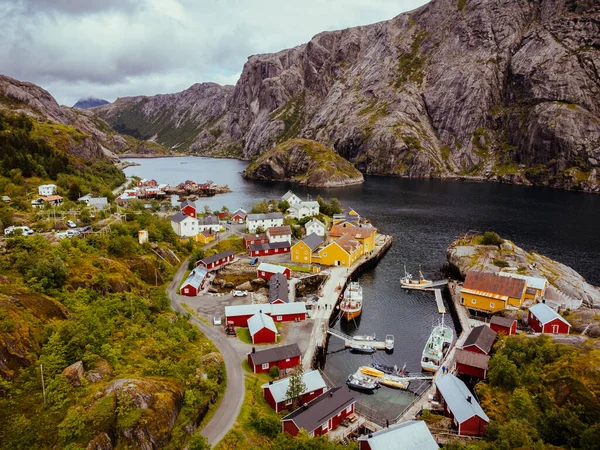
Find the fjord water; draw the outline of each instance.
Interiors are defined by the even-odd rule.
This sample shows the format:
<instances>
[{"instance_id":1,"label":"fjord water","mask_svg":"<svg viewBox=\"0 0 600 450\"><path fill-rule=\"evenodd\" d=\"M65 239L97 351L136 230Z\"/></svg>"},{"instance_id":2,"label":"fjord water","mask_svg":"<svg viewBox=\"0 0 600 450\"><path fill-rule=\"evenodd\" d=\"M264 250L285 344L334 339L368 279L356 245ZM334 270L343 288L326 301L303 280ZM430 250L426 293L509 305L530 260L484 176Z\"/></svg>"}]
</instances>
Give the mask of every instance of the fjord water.
<instances>
[{"instance_id":1,"label":"fjord water","mask_svg":"<svg viewBox=\"0 0 600 450\"><path fill-rule=\"evenodd\" d=\"M396 346L393 354L355 355L344 349L342 341L332 337L329 342L325 373L336 384L343 384L348 374L373 361L402 365L406 362L408 371L419 371L421 353L433 325L439 318L433 294L424 292L405 292L400 289L399 280L405 263L409 272L416 274L420 265L425 276L433 280L442 278L440 270L446 262L445 250L455 238L468 232L493 230L527 250L533 250L570 266L580 273L592 284L600 285L600 196L549 189L498 184L440 180L420 180L367 176L363 185L324 189L310 188L288 183L269 183L244 180L240 175L247 163L236 160L189 157L130 160L141 165L127 168L126 174L155 179L162 183L177 184L188 179L199 181L210 179L221 185L227 184L233 192L197 201L198 206L208 205L212 209L219 209L225 204L231 211L239 207L250 208L252 204L265 198L278 198L290 189L302 197L322 195L325 199L337 197L344 206L352 207L369 219L382 232L393 236L394 244L377 266L360 277L365 299L363 312L356 331L353 324L336 323L334 327L350 334L375 334L382 339L387 334L394 334ZM411 397L382 387L375 395L357 394L361 403L376 407L384 418L392 419L400 409L411 401Z\"/></svg>"}]
</instances>

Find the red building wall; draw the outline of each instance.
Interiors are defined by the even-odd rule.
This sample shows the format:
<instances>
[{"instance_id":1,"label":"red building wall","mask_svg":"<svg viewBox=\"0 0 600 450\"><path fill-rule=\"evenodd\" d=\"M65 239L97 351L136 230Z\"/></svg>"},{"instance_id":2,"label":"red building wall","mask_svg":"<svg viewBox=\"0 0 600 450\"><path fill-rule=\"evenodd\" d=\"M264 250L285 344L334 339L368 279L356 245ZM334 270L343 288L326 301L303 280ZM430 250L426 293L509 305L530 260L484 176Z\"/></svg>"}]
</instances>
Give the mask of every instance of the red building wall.
<instances>
[{"instance_id":1,"label":"red building wall","mask_svg":"<svg viewBox=\"0 0 600 450\"><path fill-rule=\"evenodd\" d=\"M232 217L232 220L237 222L239 223L243 223L245 221L245 217L237 214Z\"/></svg>"},{"instance_id":2,"label":"red building wall","mask_svg":"<svg viewBox=\"0 0 600 450\"><path fill-rule=\"evenodd\" d=\"M290 358L290 361L283 360L271 362L270 361L268 369L263 369L261 365L254 367L251 358L251 353L248 356L248 363L253 369L254 373L269 372L272 366L277 366L281 370L288 369L296 366L300 364L300 356Z\"/></svg>"},{"instance_id":3,"label":"red building wall","mask_svg":"<svg viewBox=\"0 0 600 450\"><path fill-rule=\"evenodd\" d=\"M290 247L281 248L264 250L250 251L249 246L248 249L251 257L260 256L264 256L280 254L289 253L290 251Z\"/></svg>"},{"instance_id":4,"label":"red building wall","mask_svg":"<svg viewBox=\"0 0 600 450\"><path fill-rule=\"evenodd\" d=\"M553 334L569 334L569 326L557 318L543 325L539 322L535 316L530 312L529 313L528 322L530 327L536 332L540 333ZM555 331L554 326L558 326Z\"/></svg>"},{"instance_id":5,"label":"red building wall","mask_svg":"<svg viewBox=\"0 0 600 450\"><path fill-rule=\"evenodd\" d=\"M328 420L328 427L324 432L321 425L314 430L308 430L309 432L314 431L314 436L318 436L327 434L328 432L337 428L342 420L347 417L353 414L354 410L354 402L349 413L345 408L341 413L335 415ZM293 421L290 420L282 422L282 428L284 432L286 432L295 437L299 432L298 428ZM322 421L325 423L325 420Z\"/></svg>"},{"instance_id":6,"label":"red building wall","mask_svg":"<svg viewBox=\"0 0 600 450\"><path fill-rule=\"evenodd\" d=\"M243 236L243 243L246 248L250 245L255 244L257 244L268 243L268 239L264 234L262 238L250 237Z\"/></svg>"},{"instance_id":7,"label":"red building wall","mask_svg":"<svg viewBox=\"0 0 600 450\"><path fill-rule=\"evenodd\" d=\"M459 435L468 436L483 436L487 423L483 419L478 416L473 416L467 420L463 422L459 425Z\"/></svg>"},{"instance_id":8,"label":"red building wall","mask_svg":"<svg viewBox=\"0 0 600 450\"><path fill-rule=\"evenodd\" d=\"M287 405L283 402L276 403L269 389L263 388L264 396L267 402L276 412L280 412L288 409L293 405ZM324 387L311 392L313 393L308 392L301 397L301 403L303 404L307 403L320 395L324 392Z\"/></svg>"},{"instance_id":9,"label":"red building wall","mask_svg":"<svg viewBox=\"0 0 600 450\"><path fill-rule=\"evenodd\" d=\"M289 322L299 320L306 320L306 313L299 313L297 314L287 314L279 316L269 314L275 322ZM278 318L281 317L281 319Z\"/></svg>"},{"instance_id":10,"label":"red building wall","mask_svg":"<svg viewBox=\"0 0 600 450\"><path fill-rule=\"evenodd\" d=\"M197 216L195 208L189 205L186 205L185 207L181 209L181 212L186 215L191 217L196 218Z\"/></svg>"},{"instance_id":11,"label":"red building wall","mask_svg":"<svg viewBox=\"0 0 600 450\"><path fill-rule=\"evenodd\" d=\"M181 295L188 296L196 296L198 293L196 288L195 287L188 284L182 286L180 292ZM188 291L186 294L185 289L188 289Z\"/></svg>"},{"instance_id":12,"label":"red building wall","mask_svg":"<svg viewBox=\"0 0 600 450\"><path fill-rule=\"evenodd\" d=\"M456 365L457 371L461 374L473 376L481 379L485 379L486 375L486 370L466 365L461 363L457 363Z\"/></svg>"},{"instance_id":13,"label":"red building wall","mask_svg":"<svg viewBox=\"0 0 600 450\"><path fill-rule=\"evenodd\" d=\"M196 266L201 266L207 269L207 270L211 270L228 263L234 260L234 255L232 255L225 258L222 258L212 263L206 264L201 260L196 263Z\"/></svg>"},{"instance_id":14,"label":"red building wall","mask_svg":"<svg viewBox=\"0 0 600 450\"><path fill-rule=\"evenodd\" d=\"M253 314L249 315L245 315L235 316L230 317L230 316L226 317L226 321L230 321L234 323L234 326L244 327L248 326L247 322L250 317L252 317Z\"/></svg>"},{"instance_id":15,"label":"red building wall","mask_svg":"<svg viewBox=\"0 0 600 450\"><path fill-rule=\"evenodd\" d=\"M495 324L490 324L490 328L496 332L497 334L503 333L507 335L511 335L516 334L516 321L513 321L513 322L510 328L505 327Z\"/></svg>"},{"instance_id":16,"label":"red building wall","mask_svg":"<svg viewBox=\"0 0 600 450\"><path fill-rule=\"evenodd\" d=\"M359 450L372 450L368 441L360 441L359 444Z\"/></svg>"},{"instance_id":17,"label":"red building wall","mask_svg":"<svg viewBox=\"0 0 600 450\"><path fill-rule=\"evenodd\" d=\"M266 271L257 271L257 276L268 281L274 274L274 273ZM286 268L283 272L283 273L289 281L291 276L291 272L289 268Z\"/></svg>"},{"instance_id":18,"label":"red building wall","mask_svg":"<svg viewBox=\"0 0 600 450\"><path fill-rule=\"evenodd\" d=\"M265 327L257 331L252 337L253 342L254 344L267 343L273 343L277 342L277 336L275 332Z\"/></svg>"},{"instance_id":19,"label":"red building wall","mask_svg":"<svg viewBox=\"0 0 600 450\"><path fill-rule=\"evenodd\" d=\"M476 353L481 354L483 354L488 355L478 347L474 345L470 345L468 346L461 347L465 350Z\"/></svg>"}]
</instances>

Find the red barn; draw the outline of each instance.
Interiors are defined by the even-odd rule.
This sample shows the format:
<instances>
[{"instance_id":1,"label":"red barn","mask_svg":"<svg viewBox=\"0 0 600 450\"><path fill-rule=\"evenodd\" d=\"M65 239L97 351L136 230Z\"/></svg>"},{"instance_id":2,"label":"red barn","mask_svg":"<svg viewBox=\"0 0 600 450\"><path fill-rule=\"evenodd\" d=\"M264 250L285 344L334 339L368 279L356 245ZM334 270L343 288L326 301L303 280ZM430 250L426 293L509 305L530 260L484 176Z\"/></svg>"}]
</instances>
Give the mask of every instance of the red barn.
<instances>
[{"instance_id":1,"label":"red barn","mask_svg":"<svg viewBox=\"0 0 600 450\"><path fill-rule=\"evenodd\" d=\"M258 256L277 255L275 254L289 253L291 248L290 242L275 242L273 243L252 244L247 247L248 255L254 257Z\"/></svg>"},{"instance_id":2,"label":"red barn","mask_svg":"<svg viewBox=\"0 0 600 450\"><path fill-rule=\"evenodd\" d=\"M278 413L291 407L294 400L287 397L287 393L289 386L290 378L284 378L276 381L271 381L267 384L262 385L264 397L271 407ZM327 386L318 370L311 370L313 371L303 373L302 378L305 388L300 397L300 403L304 404L309 402L317 397L327 390Z\"/></svg>"},{"instance_id":3,"label":"red barn","mask_svg":"<svg viewBox=\"0 0 600 450\"><path fill-rule=\"evenodd\" d=\"M276 322L286 322L306 320L307 316L306 304L303 302L294 302L290 303L257 304L225 306L225 312L226 320L233 322L235 326L247 327L249 319L256 314L262 313L271 317Z\"/></svg>"},{"instance_id":4,"label":"red barn","mask_svg":"<svg viewBox=\"0 0 600 450\"><path fill-rule=\"evenodd\" d=\"M257 269L257 276L268 281L274 274L279 273L285 275L288 280L291 278L291 272L289 268L283 266L262 262L264 263L260 263Z\"/></svg>"},{"instance_id":5,"label":"red barn","mask_svg":"<svg viewBox=\"0 0 600 450\"><path fill-rule=\"evenodd\" d=\"M438 396L444 407L445 414L449 417L453 419L453 425L456 429L459 436L482 436L489 421L490 420L463 381L451 374L448 374L441 377L435 382Z\"/></svg>"},{"instance_id":6,"label":"red barn","mask_svg":"<svg viewBox=\"0 0 600 450\"><path fill-rule=\"evenodd\" d=\"M217 215L220 220L225 220L229 218L230 217L230 213L227 211L221 211L220 213L219 211Z\"/></svg>"},{"instance_id":7,"label":"red barn","mask_svg":"<svg viewBox=\"0 0 600 450\"><path fill-rule=\"evenodd\" d=\"M191 201L186 199L181 204L181 205L180 209L182 213L188 216L195 218L197 217L197 211L195 203Z\"/></svg>"},{"instance_id":8,"label":"red barn","mask_svg":"<svg viewBox=\"0 0 600 450\"><path fill-rule=\"evenodd\" d=\"M457 372L462 375L467 375L481 379L485 379L487 376L488 367L490 356L483 354L465 350L460 348L455 351L454 361Z\"/></svg>"},{"instance_id":9,"label":"red barn","mask_svg":"<svg viewBox=\"0 0 600 450\"><path fill-rule=\"evenodd\" d=\"M497 315L494 315L491 319L490 324L490 328L498 334L503 333L508 336L516 334L517 322L515 319L510 318Z\"/></svg>"},{"instance_id":10,"label":"red barn","mask_svg":"<svg viewBox=\"0 0 600 450\"><path fill-rule=\"evenodd\" d=\"M203 268L196 267L195 269L191 271L189 275L181 286L180 290L180 294L186 296L197 296L204 287L207 277L207 271Z\"/></svg>"},{"instance_id":11,"label":"red barn","mask_svg":"<svg viewBox=\"0 0 600 450\"><path fill-rule=\"evenodd\" d=\"M489 355L496 337L497 336L496 332L486 325L482 325L472 329L462 347L465 350L482 354Z\"/></svg>"},{"instance_id":12,"label":"red barn","mask_svg":"<svg viewBox=\"0 0 600 450\"><path fill-rule=\"evenodd\" d=\"M571 325L561 316L559 314L544 303L539 303L529 308L528 322L530 326L535 332L549 334L569 334Z\"/></svg>"},{"instance_id":13,"label":"red barn","mask_svg":"<svg viewBox=\"0 0 600 450\"><path fill-rule=\"evenodd\" d=\"M272 367L276 366L281 370L288 369L300 365L301 361L301 351L296 343L288 345L278 346L271 347L267 349L257 351L253 346L252 352L248 354L248 363L254 373L268 372Z\"/></svg>"},{"instance_id":14,"label":"red barn","mask_svg":"<svg viewBox=\"0 0 600 450\"><path fill-rule=\"evenodd\" d=\"M231 250L226 250L224 251L209 257L204 258L196 263L196 267L200 266L210 271L217 269L227 264L231 263L234 259L235 253Z\"/></svg>"},{"instance_id":15,"label":"red barn","mask_svg":"<svg viewBox=\"0 0 600 450\"><path fill-rule=\"evenodd\" d=\"M231 218L232 221L235 222L240 223L244 223L246 220L247 215L248 215L246 211L242 209L237 209L233 214Z\"/></svg>"},{"instance_id":16,"label":"red barn","mask_svg":"<svg viewBox=\"0 0 600 450\"><path fill-rule=\"evenodd\" d=\"M268 243L268 237L263 232L262 234L248 235L243 236L243 243L248 252L250 251L249 248L250 245Z\"/></svg>"},{"instance_id":17,"label":"red barn","mask_svg":"<svg viewBox=\"0 0 600 450\"><path fill-rule=\"evenodd\" d=\"M277 343L277 329L273 320L270 316L268 316L263 313L259 313L254 315L247 320L248 327L253 344L272 343Z\"/></svg>"},{"instance_id":18,"label":"red barn","mask_svg":"<svg viewBox=\"0 0 600 450\"><path fill-rule=\"evenodd\" d=\"M301 429L306 429L311 436L317 436L324 435L338 426L342 420L354 414L354 409L356 401L351 391L344 387L337 387L325 393L282 418L282 430L293 436L297 435Z\"/></svg>"}]
</instances>

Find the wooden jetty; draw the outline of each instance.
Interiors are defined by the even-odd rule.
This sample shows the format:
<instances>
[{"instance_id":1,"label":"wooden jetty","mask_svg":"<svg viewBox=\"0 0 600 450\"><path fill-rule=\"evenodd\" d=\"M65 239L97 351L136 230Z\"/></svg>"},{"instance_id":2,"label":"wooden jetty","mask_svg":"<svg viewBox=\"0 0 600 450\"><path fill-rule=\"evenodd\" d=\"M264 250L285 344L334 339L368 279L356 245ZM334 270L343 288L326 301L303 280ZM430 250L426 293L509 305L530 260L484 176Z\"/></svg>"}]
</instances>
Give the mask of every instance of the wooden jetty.
<instances>
[{"instance_id":1,"label":"wooden jetty","mask_svg":"<svg viewBox=\"0 0 600 450\"><path fill-rule=\"evenodd\" d=\"M394 344L394 339L392 335L386 335L386 339L383 341L377 341L373 339L362 339L353 337L345 334L336 330L331 329L327 329L327 333L340 339L344 340L346 347L351 347L355 344L362 344L367 345L375 349L380 350L393 350Z\"/></svg>"},{"instance_id":2,"label":"wooden jetty","mask_svg":"<svg viewBox=\"0 0 600 450\"><path fill-rule=\"evenodd\" d=\"M446 313L446 309L443 303L443 297L442 299L441 289L432 289L428 288L424 290L431 291L433 291L435 295L436 304L437 304L438 311L441 315Z\"/></svg>"}]
</instances>

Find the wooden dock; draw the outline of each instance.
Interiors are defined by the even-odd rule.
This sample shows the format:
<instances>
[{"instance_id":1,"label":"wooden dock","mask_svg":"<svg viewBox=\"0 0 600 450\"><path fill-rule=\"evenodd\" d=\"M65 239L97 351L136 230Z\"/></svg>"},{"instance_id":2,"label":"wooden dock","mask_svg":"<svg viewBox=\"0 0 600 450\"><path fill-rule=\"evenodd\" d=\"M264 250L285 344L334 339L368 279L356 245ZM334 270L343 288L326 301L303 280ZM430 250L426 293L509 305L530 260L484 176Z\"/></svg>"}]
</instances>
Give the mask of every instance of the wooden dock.
<instances>
[{"instance_id":1,"label":"wooden dock","mask_svg":"<svg viewBox=\"0 0 600 450\"><path fill-rule=\"evenodd\" d=\"M336 330L327 329L327 333L345 341L345 347L350 347L354 344L364 344L372 347L378 350L393 350L394 342L392 335L391 345L387 339L384 341L379 341L367 339L357 339L354 337L345 334Z\"/></svg>"},{"instance_id":2,"label":"wooden dock","mask_svg":"<svg viewBox=\"0 0 600 450\"><path fill-rule=\"evenodd\" d=\"M437 304L438 311L441 315L446 313L446 309L443 303L442 292L441 294L441 289L429 289L428 287L427 291L433 291L435 295L436 304Z\"/></svg>"}]
</instances>

